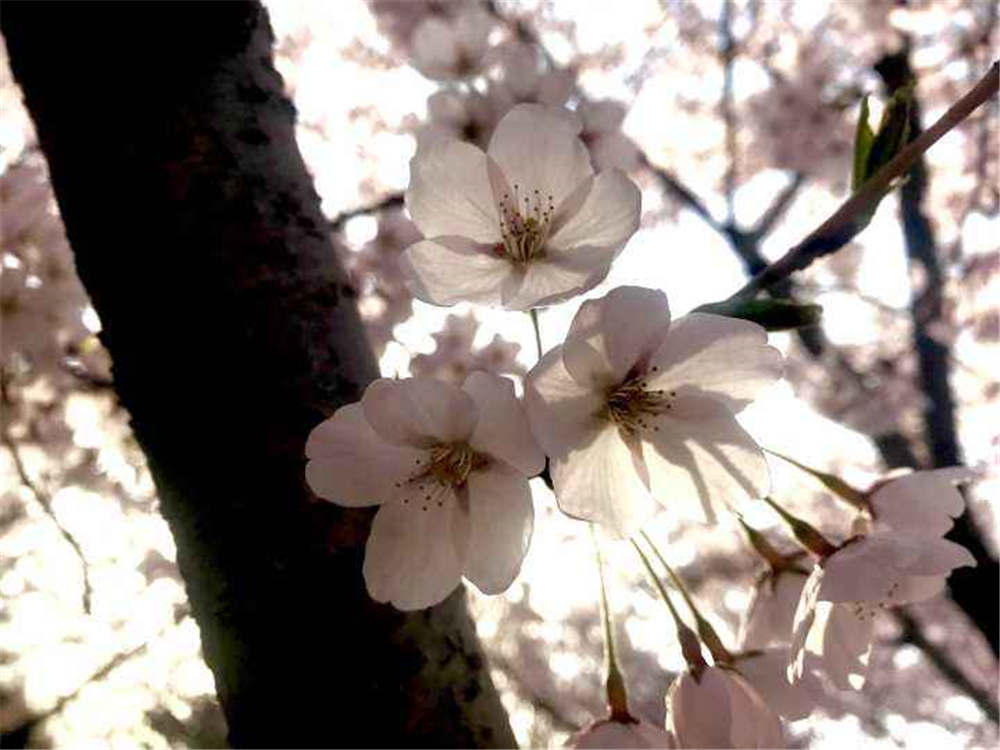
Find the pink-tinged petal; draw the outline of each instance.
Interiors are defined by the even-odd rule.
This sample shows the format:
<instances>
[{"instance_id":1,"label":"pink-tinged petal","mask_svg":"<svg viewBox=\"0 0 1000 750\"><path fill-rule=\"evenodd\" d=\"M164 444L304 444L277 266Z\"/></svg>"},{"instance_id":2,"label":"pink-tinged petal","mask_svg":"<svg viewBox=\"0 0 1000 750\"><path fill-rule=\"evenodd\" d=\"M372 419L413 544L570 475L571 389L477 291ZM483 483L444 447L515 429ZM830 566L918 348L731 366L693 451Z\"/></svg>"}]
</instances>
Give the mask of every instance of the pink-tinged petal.
<instances>
[{"instance_id":1,"label":"pink-tinged petal","mask_svg":"<svg viewBox=\"0 0 1000 750\"><path fill-rule=\"evenodd\" d=\"M571 377L564 366L561 345L547 352L528 374L525 381L525 410L533 433L545 453L554 458L567 456L571 450L591 439L592 433L603 425L597 416L603 406L603 400L599 395L582 386Z\"/></svg>"},{"instance_id":2,"label":"pink-tinged petal","mask_svg":"<svg viewBox=\"0 0 1000 750\"><path fill-rule=\"evenodd\" d=\"M474 400L479 412L479 418L469 443L475 449L505 461L527 477L535 476L544 468L545 456L533 436L521 403L515 396L512 380L476 370L467 377L462 387Z\"/></svg>"},{"instance_id":3,"label":"pink-tinged petal","mask_svg":"<svg viewBox=\"0 0 1000 750\"><path fill-rule=\"evenodd\" d=\"M471 64L480 63L488 46L488 37L494 25L494 21L490 14L482 9L474 7L459 13L454 20L454 34L459 48Z\"/></svg>"},{"instance_id":4,"label":"pink-tinged petal","mask_svg":"<svg viewBox=\"0 0 1000 750\"><path fill-rule=\"evenodd\" d=\"M708 396L680 395L670 401L670 409L659 415L650 417L642 434L643 454L648 465L652 494L664 504L684 516L715 522L715 502L736 506L741 499L756 499L766 495L771 487L768 466L761 450L739 424L724 404Z\"/></svg>"},{"instance_id":5,"label":"pink-tinged petal","mask_svg":"<svg viewBox=\"0 0 1000 750\"><path fill-rule=\"evenodd\" d=\"M627 537L638 531L659 509L643 480L644 468L639 457L627 446L616 427L608 422L602 427L593 429L584 441L562 455L550 455L550 466L557 502L561 510L570 516L599 523L620 536Z\"/></svg>"},{"instance_id":6,"label":"pink-tinged petal","mask_svg":"<svg viewBox=\"0 0 1000 750\"><path fill-rule=\"evenodd\" d=\"M377 601L390 603L400 610L413 610L431 606L443 600L459 583L464 562L451 540L454 515L460 512L453 492L449 489L439 491L430 502L411 501L406 503L401 501L384 504L376 514L366 548L363 573L369 595Z\"/></svg>"},{"instance_id":7,"label":"pink-tinged petal","mask_svg":"<svg viewBox=\"0 0 1000 750\"><path fill-rule=\"evenodd\" d=\"M581 120L584 133L607 133L617 130L621 125L627 113L626 107L620 102L609 100L583 102L578 106L577 112Z\"/></svg>"},{"instance_id":8,"label":"pink-tinged petal","mask_svg":"<svg viewBox=\"0 0 1000 750\"><path fill-rule=\"evenodd\" d=\"M620 722L610 719L595 722L572 737L566 747L582 749L617 748L677 748L675 740L669 732L657 726L641 720L634 723Z\"/></svg>"},{"instance_id":9,"label":"pink-tinged petal","mask_svg":"<svg viewBox=\"0 0 1000 750\"><path fill-rule=\"evenodd\" d=\"M808 574L792 570L783 570L775 576L769 574L759 579L754 589L754 593L742 623L738 642L740 648L747 651L761 649L774 643L787 643L791 636L795 613Z\"/></svg>"},{"instance_id":10,"label":"pink-tinged petal","mask_svg":"<svg viewBox=\"0 0 1000 750\"><path fill-rule=\"evenodd\" d=\"M450 125L457 128L464 124L466 117L466 105L462 95L453 90L439 90L431 95L427 100L428 118L433 122Z\"/></svg>"},{"instance_id":11,"label":"pink-tinged petal","mask_svg":"<svg viewBox=\"0 0 1000 750\"><path fill-rule=\"evenodd\" d=\"M484 470L472 472L468 479L469 525L469 544L463 574L485 594L497 594L506 590L518 574L532 535L533 523L533 508L528 481L522 473L501 461L494 461Z\"/></svg>"},{"instance_id":12,"label":"pink-tinged petal","mask_svg":"<svg viewBox=\"0 0 1000 750\"><path fill-rule=\"evenodd\" d=\"M440 237L433 240L425 240L408 247L401 257L401 268L410 280L410 288L415 297L432 304L447 306L462 301L466 301L489 305L499 304L503 286L513 272L511 264L485 247L457 237Z\"/></svg>"},{"instance_id":13,"label":"pink-tinged petal","mask_svg":"<svg viewBox=\"0 0 1000 750\"><path fill-rule=\"evenodd\" d=\"M739 673L723 668L722 672L728 683L732 721L730 731L730 747L739 748L779 748L786 747L780 718L757 691Z\"/></svg>"},{"instance_id":14,"label":"pink-tinged petal","mask_svg":"<svg viewBox=\"0 0 1000 750\"><path fill-rule=\"evenodd\" d=\"M438 444L448 444L466 441L472 433L478 418L478 411L472 397L456 386L429 378L419 377L402 380L379 379L369 385L361 401L366 420L380 437L391 443L426 448Z\"/></svg>"},{"instance_id":15,"label":"pink-tinged petal","mask_svg":"<svg viewBox=\"0 0 1000 750\"><path fill-rule=\"evenodd\" d=\"M673 323L659 350L653 354L651 365L656 368L656 375L651 378L651 386L669 391L689 387L722 399L734 410L741 408L781 377L783 366L781 353L767 345L767 333L762 327L752 322L704 313L691 313Z\"/></svg>"},{"instance_id":16,"label":"pink-tinged petal","mask_svg":"<svg viewBox=\"0 0 1000 750\"><path fill-rule=\"evenodd\" d=\"M536 101L540 104L556 107L561 107L571 95L576 83L575 72L565 69L558 69L541 74L537 83Z\"/></svg>"},{"instance_id":17,"label":"pink-tinged petal","mask_svg":"<svg viewBox=\"0 0 1000 750\"><path fill-rule=\"evenodd\" d=\"M501 167L512 187L516 185L521 196L532 195L536 189L545 201L550 197L556 207L592 174L589 154L578 137L579 123L573 115L564 110L535 104L521 104L510 110L497 125L488 147L488 153Z\"/></svg>"},{"instance_id":18,"label":"pink-tinged petal","mask_svg":"<svg viewBox=\"0 0 1000 750\"><path fill-rule=\"evenodd\" d=\"M427 77L437 80L441 80L454 77L454 71L459 52L453 28L449 22L439 18L431 17L419 24L411 37L411 42L414 66Z\"/></svg>"},{"instance_id":19,"label":"pink-tinged petal","mask_svg":"<svg viewBox=\"0 0 1000 750\"><path fill-rule=\"evenodd\" d=\"M962 466L928 471L920 471L891 480L874 492L869 500L878 525L929 535L944 535L953 525L952 519L960 516L965 507L965 501L955 484L973 481L976 477L976 473Z\"/></svg>"},{"instance_id":20,"label":"pink-tinged petal","mask_svg":"<svg viewBox=\"0 0 1000 750\"><path fill-rule=\"evenodd\" d=\"M587 291L605 279L616 253L613 248L585 248L581 247L567 252L550 253L512 271L505 281L503 292L503 306L508 309L520 310L555 304Z\"/></svg>"},{"instance_id":21,"label":"pink-tinged petal","mask_svg":"<svg viewBox=\"0 0 1000 750\"><path fill-rule=\"evenodd\" d=\"M722 670L712 667L703 670L699 681L687 671L675 679L667 694L667 727L672 733L679 748L721 748L732 747L731 732L733 717L730 704L730 690Z\"/></svg>"},{"instance_id":22,"label":"pink-tinged petal","mask_svg":"<svg viewBox=\"0 0 1000 750\"><path fill-rule=\"evenodd\" d=\"M777 713L788 720L796 720L804 718L809 715L823 696L822 685L812 673L805 674L803 679L793 686L787 677L787 654L785 649L771 649L746 656L739 657L735 664L737 670L763 699L766 704Z\"/></svg>"},{"instance_id":23,"label":"pink-tinged petal","mask_svg":"<svg viewBox=\"0 0 1000 750\"><path fill-rule=\"evenodd\" d=\"M425 452L418 449L389 443L376 434L365 418L361 404L355 403L341 408L331 417L312 430L306 443L306 454L309 460L306 466L307 483L316 495L341 505L352 507L380 504L398 496L399 490L395 484L404 482L412 476L417 462L425 457Z\"/></svg>"},{"instance_id":24,"label":"pink-tinged petal","mask_svg":"<svg viewBox=\"0 0 1000 750\"><path fill-rule=\"evenodd\" d=\"M582 246L597 246L621 248L638 229L641 210L641 195L635 184L620 170L607 170L594 178L590 189L578 209L570 216L564 220L547 242L550 247L564 250Z\"/></svg>"},{"instance_id":25,"label":"pink-tinged petal","mask_svg":"<svg viewBox=\"0 0 1000 750\"><path fill-rule=\"evenodd\" d=\"M670 314L667 299L662 291L623 285L611 291L604 298L583 303L573 320L564 347L564 360L569 373L582 384L600 387L623 381L630 372L642 372L651 354L660 345L670 326Z\"/></svg>"},{"instance_id":26,"label":"pink-tinged petal","mask_svg":"<svg viewBox=\"0 0 1000 750\"><path fill-rule=\"evenodd\" d=\"M588 144L591 154L592 161L596 169L602 171L610 169L619 169L629 172L637 168L641 161L641 152L633 141L620 132L602 134Z\"/></svg>"},{"instance_id":27,"label":"pink-tinged petal","mask_svg":"<svg viewBox=\"0 0 1000 750\"><path fill-rule=\"evenodd\" d=\"M801 595L794 616L788 652L789 665L787 674L790 681L795 684L802 680L806 672L805 664L807 657L806 648L810 633L816 621L816 612L819 601L818 596L824 574L824 568L815 566L803 585Z\"/></svg>"},{"instance_id":28,"label":"pink-tinged petal","mask_svg":"<svg viewBox=\"0 0 1000 750\"><path fill-rule=\"evenodd\" d=\"M488 178L486 155L476 147L460 141L448 141L429 144L419 150L410 163L411 179L405 196L406 206L415 224L425 237L460 236L479 243L490 244L501 241L498 210Z\"/></svg>"},{"instance_id":29,"label":"pink-tinged petal","mask_svg":"<svg viewBox=\"0 0 1000 750\"><path fill-rule=\"evenodd\" d=\"M812 662L819 662L822 671L838 689L860 689L866 679L874 632L875 611L850 604L836 604L822 601L817 604L817 619L806 648L809 652L816 655Z\"/></svg>"}]
</instances>

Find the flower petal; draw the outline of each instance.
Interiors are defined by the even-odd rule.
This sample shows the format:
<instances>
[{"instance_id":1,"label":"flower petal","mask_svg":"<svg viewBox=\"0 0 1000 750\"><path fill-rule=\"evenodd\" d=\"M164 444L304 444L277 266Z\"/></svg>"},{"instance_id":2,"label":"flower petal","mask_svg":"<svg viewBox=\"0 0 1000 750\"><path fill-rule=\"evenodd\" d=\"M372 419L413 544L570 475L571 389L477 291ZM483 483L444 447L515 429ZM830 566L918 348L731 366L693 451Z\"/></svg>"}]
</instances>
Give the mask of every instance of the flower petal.
<instances>
[{"instance_id":1,"label":"flower petal","mask_svg":"<svg viewBox=\"0 0 1000 750\"><path fill-rule=\"evenodd\" d=\"M725 405L711 397L688 395L680 395L671 401L669 410L648 420L649 428L643 431L643 454L648 467L652 492L663 504L689 517L699 517L695 510L700 504L703 520L715 522L714 504L720 502L733 505L741 498L754 499L766 496L770 486L768 466L762 452L755 442L742 428Z\"/></svg>"},{"instance_id":2,"label":"flower petal","mask_svg":"<svg viewBox=\"0 0 1000 750\"><path fill-rule=\"evenodd\" d=\"M638 229L641 210L641 195L637 187L622 171L612 169L601 173L594 178L591 188L579 208L569 217L564 220L548 241L549 246L563 250L581 246L597 246L621 248Z\"/></svg>"},{"instance_id":3,"label":"flower petal","mask_svg":"<svg viewBox=\"0 0 1000 750\"><path fill-rule=\"evenodd\" d=\"M503 305L508 309L519 310L554 304L590 290L604 279L616 254L614 248L594 247L581 247L565 252L552 252L543 257L534 259L524 267L511 273L505 281L503 292Z\"/></svg>"},{"instance_id":4,"label":"flower petal","mask_svg":"<svg viewBox=\"0 0 1000 750\"><path fill-rule=\"evenodd\" d=\"M779 748L785 746L783 731L780 718L757 691L739 674L730 670L721 670L728 682L732 720L730 732L730 747L739 748Z\"/></svg>"},{"instance_id":5,"label":"flower petal","mask_svg":"<svg viewBox=\"0 0 1000 750\"><path fill-rule=\"evenodd\" d=\"M757 582L754 589L754 594L743 620L738 641L740 648L747 651L761 649L773 643L784 643L790 639L796 609L808 574L793 570L783 570L775 576L769 573Z\"/></svg>"},{"instance_id":6,"label":"flower petal","mask_svg":"<svg viewBox=\"0 0 1000 750\"><path fill-rule=\"evenodd\" d=\"M367 421L381 438L392 443L424 448L443 443L448 444L468 440L478 420L478 411L472 398L456 386L429 378L418 377L402 380L379 379L371 383L366 390L361 402Z\"/></svg>"},{"instance_id":7,"label":"flower petal","mask_svg":"<svg viewBox=\"0 0 1000 750\"><path fill-rule=\"evenodd\" d=\"M521 403L515 395L512 380L476 370L467 377L462 387L474 400L478 408L479 418L469 442L473 448L505 461L527 477L535 476L544 468L545 456L533 436Z\"/></svg>"},{"instance_id":8,"label":"flower petal","mask_svg":"<svg viewBox=\"0 0 1000 750\"><path fill-rule=\"evenodd\" d=\"M411 179L405 195L406 206L415 224L426 238L454 235L467 238L476 242L489 244L501 241L499 216L487 172L486 154L478 148L460 141L430 143L419 150L410 163Z\"/></svg>"},{"instance_id":9,"label":"flower petal","mask_svg":"<svg viewBox=\"0 0 1000 750\"><path fill-rule=\"evenodd\" d=\"M485 247L459 237L439 237L434 240L425 240L410 246L402 255L400 264L402 269L410 279L410 289L417 298L436 305L451 305L461 301L476 302L482 304L498 304L505 281L513 273L511 264L488 251Z\"/></svg>"},{"instance_id":10,"label":"flower petal","mask_svg":"<svg viewBox=\"0 0 1000 750\"><path fill-rule=\"evenodd\" d=\"M811 673L806 674L803 680L793 686L786 676L787 656L785 649L770 649L739 658L735 665L739 672L773 710L788 720L796 720L807 717L816 706L823 694L821 685L816 677Z\"/></svg>"},{"instance_id":11,"label":"flower petal","mask_svg":"<svg viewBox=\"0 0 1000 750\"><path fill-rule=\"evenodd\" d=\"M411 38L412 57L414 66L427 77L438 80L454 77L455 64L458 57L458 47L455 34L451 25L443 19L431 17L419 24L414 31Z\"/></svg>"},{"instance_id":12,"label":"flower petal","mask_svg":"<svg viewBox=\"0 0 1000 750\"><path fill-rule=\"evenodd\" d=\"M379 504L395 498L400 491L394 486L412 476L416 462L425 456L424 451L406 446L395 445L386 441L376 434L367 421L360 403L354 403L338 409L333 416L319 424L310 434L306 446L306 454L309 460L306 466L306 480L315 494L340 505L352 507Z\"/></svg>"},{"instance_id":13,"label":"flower petal","mask_svg":"<svg viewBox=\"0 0 1000 750\"><path fill-rule=\"evenodd\" d=\"M762 390L782 376L782 355L775 349L767 345L767 333L762 327L752 322L704 313L692 313L674 322L659 349L653 356L651 364L659 373L650 380L653 387L667 390L678 389L687 386L722 399L734 410L742 408Z\"/></svg>"},{"instance_id":14,"label":"flower petal","mask_svg":"<svg viewBox=\"0 0 1000 750\"><path fill-rule=\"evenodd\" d=\"M577 136L580 129L578 120L566 110L534 104L521 104L510 110L497 125L488 147L488 154L499 164L512 186L517 186L520 195L529 195L536 189L546 200L550 195L556 207L582 182L592 174L589 153Z\"/></svg>"},{"instance_id":15,"label":"flower petal","mask_svg":"<svg viewBox=\"0 0 1000 750\"><path fill-rule=\"evenodd\" d=\"M468 481L469 519L469 540L463 575L485 594L497 594L506 590L518 574L532 535L534 513L528 481L521 472L501 461L494 461L487 469L470 474Z\"/></svg>"},{"instance_id":16,"label":"flower petal","mask_svg":"<svg viewBox=\"0 0 1000 750\"><path fill-rule=\"evenodd\" d=\"M599 523L622 537L628 537L637 531L660 509L643 480L645 469L641 464L641 459L630 450L614 425L607 423L591 431L584 442L577 445L561 456L551 456L550 468L557 502L561 510L570 516Z\"/></svg>"},{"instance_id":17,"label":"flower petal","mask_svg":"<svg viewBox=\"0 0 1000 750\"><path fill-rule=\"evenodd\" d=\"M706 667L697 681L687 670L676 678L667 693L667 728L672 732L679 747L698 748L718 748L733 747L731 740L731 730L733 718L730 703L730 690L721 669Z\"/></svg>"},{"instance_id":18,"label":"flower petal","mask_svg":"<svg viewBox=\"0 0 1000 750\"><path fill-rule=\"evenodd\" d=\"M450 543L455 514L460 512L453 492L449 488L434 501L422 505L417 502L394 502L384 504L376 514L366 548L363 573L369 594L377 601L390 603L402 610L412 610L431 606L441 601L459 584L463 563L455 544Z\"/></svg>"},{"instance_id":19,"label":"flower petal","mask_svg":"<svg viewBox=\"0 0 1000 750\"><path fill-rule=\"evenodd\" d=\"M573 448L586 442L600 425L597 415L603 405L601 397L578 383L568 374L563 362L563 347L558 346L548 351L527 375L525 382L525 409L532 431L545 453L554 458L566 456Z\"/></svg>"},{"instance_id":20,"label":"flower petal","mask_svg":"<svg viewBox=\"0 0 1000 750\"><path fill-rule=\"evenodd\" d=\"M952 519L960 516L965 507L964 498L955 485L959 483L973 481L977 474L964 467L950 467L931 471L919 471L891 480L873 493L870 501L877 523L900 530L931 535L944 535L953 525Z\"/></svg>"}]
</instances>

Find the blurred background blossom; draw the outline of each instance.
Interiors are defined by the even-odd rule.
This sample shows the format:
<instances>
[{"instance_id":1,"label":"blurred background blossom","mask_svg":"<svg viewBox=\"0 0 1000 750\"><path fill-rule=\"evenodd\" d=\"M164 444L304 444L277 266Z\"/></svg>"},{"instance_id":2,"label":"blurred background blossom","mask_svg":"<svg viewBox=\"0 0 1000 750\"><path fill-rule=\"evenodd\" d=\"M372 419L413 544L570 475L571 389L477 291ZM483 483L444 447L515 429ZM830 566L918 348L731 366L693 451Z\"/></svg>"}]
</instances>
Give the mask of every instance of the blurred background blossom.
<instances>
[{"instance_id":1,"label":"blurred background blossom","mask_svg":"<svg viewBox=\"0 0 1000 750\"><path fill-rule=\"evenodd\" d=\"M416 148L453 137L485 147L498 120L517 102L566 105L578 112L595 167L626 169L643 190L643 225L591 298L625 282L665 289L675 316L736 289L753 263L775 258L823 220L845 198L859 97L881 91L875 62L907 44L925 124L976 82L997 49L997 5L983 0L832 2L676 0L584 4L566 0L267 2L276 36L276 63L299 112L298 137L385 376L429 375L458 383L474 368L519 378L537 360L534 332L524 313L432 307L411 298L398 264L399 253L419 237L400 201ZM112 390L110 364L94 334L101 328L75 272L40 151L4 57L0 62L0 364L3 386L0 519L0 719L6 745L223 746L225 728L149 473ZM915 323L947 349L961 452L983 478L969 492L970 513L996 554L1000 397L996 366L1000 336L1000 273L997 112L994 100L929 151L926 209L937 237L941 283L908 264L893 195L854 243L799 276L796 292L824 306L822 351L806 336L772 335L789 360L785 381L740 417L761 444L863 486L882 475L879 449L897 439L930 465L922 417L926 400L911 339ZM586 529L558 512L550 492L535 480L536 533L521 576L503 597L468 596L519 743L554 747L605 713L596 565ZM984 638L948 597L909 607L920 637L901 620L881 618L865 692L828 695L811 718L790 725L794 744L812 747L995 747L997 728L974 698L975 690L996 700L997 664ZM662 727L665 689L683 666L671 621L627 545L604 539L611 603L635 715ZM689 524L665 512L647 531L691 587L725 641L733 646L761 567L731 521L716 528ZM781 461L771 461L775 495L835 539L849 535L850 515L813 481ZM577 301L540 313L543 347L562 341ZM750 520L774 539L783 539L776 517L761 504ZM942 313L922 322L917 304L930 282ZM935 653L956 664L966 683L942 676Z\"/></svg>"}]
</instances>

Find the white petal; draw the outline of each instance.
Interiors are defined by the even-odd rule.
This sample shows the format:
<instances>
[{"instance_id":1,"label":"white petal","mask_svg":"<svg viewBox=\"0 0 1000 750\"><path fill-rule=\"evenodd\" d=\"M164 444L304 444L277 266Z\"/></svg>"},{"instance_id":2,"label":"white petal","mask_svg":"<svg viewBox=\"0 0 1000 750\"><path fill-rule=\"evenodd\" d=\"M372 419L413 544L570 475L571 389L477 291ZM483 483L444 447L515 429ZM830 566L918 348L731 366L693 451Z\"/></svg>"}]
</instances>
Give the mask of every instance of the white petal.
<instances>
[{"instance_id":1,"label":"white petal","mask_svg":"<svg viewBox=\"0 0 1000 750\"><path fill-rule=\"evenodd\" d=\"M542 74L538 81L536 99L538 103L556 107L562 107L571 95L576 84L575 72L567 69L558 69Z\"/></svg>"},{"instance_id":2,"label":"white petal","mask_svg":"<svg viewBox=\"0 0 1000 750\"><path fill-rule=\"evenodd\" d=\"M703 313L691 313L673 323L659 350L652 356L652 366L657 368L658 375L652 379L653 387L669 390L690 387L723 399L734 409L742 408L764 388L774 383L782 374L782 355L767 343L767 333L762 327L752 322Z\"/></svg>"},{"instance_id":3,"label":"white petal","mask_svg":"<svg viewBox=\"0 0 1000 750\"><path fill-rule=\"evenodd\" d=\"M519 310L554 304L568 299L591 289L605 278L616 253L613 248L597 247L581 247L565 252L554 252L533 260L517 272L513 272L507 277L503 291L503 304L505 308Z\"/></svg>"},{"instance_id":4,"label":"white petal","mask_svg":"<svg viewBox=\"0 0 1000 750\"><path fill-rule=\"evenodd\" d=\"M592 174L589 153L577 136L580 124L568 111L534 104L521 104L510 110L497 125L488 148L488 154L498 163L512 186L516 184L522 196L536 190L545 198L552 197L552 202L557 206L582 182Z\"/></svg>"},{"instance_id":5,"label":"white petal","mask_svg":"<svg viewBox=\"0 0 1000 750\"><path fill-rule=\"evenodd\" d=\"M501 240L499 218L495 201L488 177L486 155L476 147L458 140L430 144L419 150L410 163L411 175L405 198L407 208L413 221L424 236L431 239L441 236L461 236L480 243L492 244Z\"/></svg>"},{"instance_id":6,"label":"white petal","mask_svg":"<svg viewBox=\"0 0 1000 750\"><path fill-rule=\"evenodd\" d=\"M772 649L737 659L736 667L739 672L773 710L788 720L795 720L807 717L822 696L822 687L818 680L810 673L794 687L786 676L787 656L785 649Z\"/></svg>"},{"instance_id":7,"label":"white petal","mask_svg":"<svg viewBox=\"0 0 1000 750\"><path fill-rule=\"evenodd\" d=\"M309 460L306 466L306 478L310 487L318 496L344 506L361 506L379 504L398 496L399 491L395 484L403 482L413 475L416 462L426 456L423 451L406 446L395 445L384 440L375 433L365 418L361 404L355 403L341 408L331 417L312 430L306 443L306 454Z\"/></svg>"},{"instance_id":8,"label":"white petal","mask_svg":"<svg viewBox=\"0 0 1000 750\"><path fill-rule=\"evenodd\" d=\"M415 297L430 303L445 306L465 301L494 305L500 301L503 285L513 272L511 264L490 251L484 246L453 237L442 237L435 240L425 240L412 245L403 253L400 264L403 271L411 280L410 288Z\"/></svg>"},{"instance_id":9,"label":"white petal","mask_svg":"<svg viewBox=\"0 0 1000 750\"><path fill-rule=\"evenodd\" d=\"M671 408L663 414L648 419L649 428L643 431L643 454L648 467L653 495L666 505L684 516L715 522L715 504L736 505L742 499L757 499L769 493L770 483L768 467L762 452L754 441L742 428L725 405L710 397L680 395L671 401Z\"/></svg>"},{"instance_id":10,"label":"white petal","mask_svg":"<svg viewBox=\"0 0 1000 750\"><path fill-rule=\"evenodd\" d=\"M780 718L755 689L740 675L728 669L720 670L728 682L732 720L730 731L730 747L739 748L775 748L786 747Z\"/></svg>"},{"instance_id":11,"label":"white petal","mask_svg":"<svg viewBox=\"0 0 1000 750\"><path fill-rule=\"evenodd\" d=\"M875 612L858 608L850 604L837 604L821 601L817 605L817 619L807 644L807 650L818 657L806 663L816 663L817 659L827 677L840 689L860 689L866 678L874 631Z\"/></svg>"},{"instance_id":12,"label":"white petal","mask_svg":"<svg viewBox=\"0 0 1000 750\"><path fill-rule=\"evenodd\" d=\"M592 161L596 169L603 171L609 169L620 169L629 173L640 165L640 150L632 140L620 132L603 134L588 144L591 154Z\"/></svg>"},{"instance_id":13,"label":"white petal","mask_svg":"<svg viewBox=\"0 0 1000 750\"><path fill-rule=\"evenodd\" d=\"M731 727L733 718L730 703L730 690L720 668L708 667L702 673L699 681L686 671L676 678L667 693L667 728L672 731L679 748L722 748L731 747Z\"/></svg>"},{"instance_id":14,"label":"white petal","mask_svg":"<svg viewBox=\"0 0 1000 750\"><path fill-rule=\"evenodd\" d=\"M431 95L427 100L428 118L434 122L449 125L456 128L460 127L466 121L466 112L465 101L459 93L453 90L439 90Z\"/></svg>"},{"instance_id":15,"label":"white petal","mask_svg":"<svg viewBox=\"0 0 1000 750\"><path fill-rule=\"evenodd\" d=\"M494 24L493 19L490 14L481 8L474 7L459 13L454 20L454 31L457 43L461 51L467 58L466 62L473 66L472 72L478 65L487 49L489 34Z\"/></svg>"},{"instance_id":16,"label":"white petal","mask_svg":"<svg viewBox=\"0 0 1000 750\"><path fill-rule=\"evenodd\" d=\"M454 494L449 491L425 504L413 501L406 503L400 501L384 504L376 514L366 548L363 572L369 594L377 601L390 603L402 610L412 610L431 606L443 600L459 584L463 564L452 538L453 517L459 512Z\"/></svg>"},{"instance_id":17,"label":"white petal","mask_svg":"<svg viewBox=\"0 0 1000 750\"><path fill-rule=\"evenodd\" d=\"M527 375L525 382L525 403L527 416L533 433L545 453L554 458L566 456L574 448L586 442L601 424L597 416L603 405L601 396L577 383L566 370L563 362L561 345L548 351Z\"/></svg>"},{"instance_id":18,"label":"white petal","mask_svg":"<svg viewBox=\"0 0 1000 750\"><path fill-rule=\"evenodd\" d=\"M620 536L627 537L638 531L659 509L642 479L643 468L613 425L607 423L602 427L594 429L585 441L561 456L551 456L550 468L557 502L561 510L571 516L599 523Z\"/></svg>"},{"instance_id":19,"label":"white petal","mask_svg":"<svg viewBox=\"0 0 1000 750\"><path fill-rule=\"evenodd\" d=\"M467 377L462 387L475 400L479 413L479 419L469 442L473 448L503 460L517 469L526 477L536 476L544 468L545 456L533 436L521 403L515 395L512 380L483 372L475 371Z\"/></svg>"},{"instance_id":20,"label":"white petal","mask_svg":"<svg viewBox=\"0 0 1000 750\"><path fill-rule=\"evenodd\" d=\"M485 594L497 594L506 590L517 576L530 541L533 525L533 508L528 481L520 472L498 460L485 470L472 472L468 480L469 522L469 543L463 575Z\"/></svg>"},{"instance_id":21,"label":"white petal","mask_svg":"<svg viewBox=\"0 0 1000 750\"><path fill-rule=\"evenodd\" d=\"M625 723L609 719L596 722L572 737L567 746L580 749L619 748L673 748L677 746L672 735L660 727L640 720L636 723Z\"/></svg>"},{"instance_id":22,"label":"white petal","mask_svg":"<svg viewBox=\"0 0 1000 750\"><path fill-rule=\"evenodd\" d=\"M666 296L661 291L631 286L623 286L612 290L605 297L583 303L573 320L564 347L564 359L568 371L581 384L602 387L612 383L621 383L632 370L643 371L650 355L660 345L670 326L670 314Z\"/></svg>"},{"instance_id":23,"label":"white petal","mask_svg":"<svg viewBox=\"0 0 1000 750\"><path fill-rule=\"evenodd\" d=\"M976 476L974 472L963 467L952 467L930 471L919 471L890 481L875 492L869 500L878 523L897 529L932 535L944 535L953 525L952 519L960 516L965 507L964 498L956 487L956 483L972 481Z\"/></svg>"},{"instance_id":24,"label":"white petal","mask_svg":"<svg viewBox=\"0 0 1000 750\"><path fill-rule=\"evenodd\" d=\"M577 110L582 122L583 130L590 133L601 133L614 131L619 128L627 113L626 107L620 102L609 100L581 102Z\"/></svg>"},{"instance_id":25,"label":"white petal","mask_svg":"<svg viewBox=\"0 0 1000 750\"><path fill-rule=\"evenodd\" d=\"M361 401L367 421L379 436L392 443L426 448L435 445L466 441L472 433L478 417L478 411L472 398L456 386L425 377L401 380L379 379L369 385Z\"/></svg>"},{"instance_id":26,"label":"white petal","mask_svg":"<svg viewBox=\"0 0 1000 750\"><path fill-rule=\"evenodd\" d=\"M754 589L754 594L742 623L738 642L741 649L746 650L761 649L773 643L786 643L790 639L795 613L808 574L785 569L774 577L769 573L758 581Z\"/></svg>"},{"instance_id":27,"label":"white petal","mask_svg":"<svg viewBox=\"0 0 1000 750\"><path fill-rule=\"evenodd\" d=\"M440 18L430 17L418 25L411 38L413 64L424 75L437 81L454 77L458 51L457 40L451 24Z\"/></svg>"},{"instance_id":28,"label":"white petal","mask_svg":"<svg viewBox=\"0 0 1000 750\"><path fill-rule=\"evenodd\" d=\"M581 246L623 247L638 228L641 209L641 195L635 184L620 170L608 170L596 176L587 195L578 209L571 216L564 220L548 241L549 246L563 250Z\"/></svg>"}]
</instances>

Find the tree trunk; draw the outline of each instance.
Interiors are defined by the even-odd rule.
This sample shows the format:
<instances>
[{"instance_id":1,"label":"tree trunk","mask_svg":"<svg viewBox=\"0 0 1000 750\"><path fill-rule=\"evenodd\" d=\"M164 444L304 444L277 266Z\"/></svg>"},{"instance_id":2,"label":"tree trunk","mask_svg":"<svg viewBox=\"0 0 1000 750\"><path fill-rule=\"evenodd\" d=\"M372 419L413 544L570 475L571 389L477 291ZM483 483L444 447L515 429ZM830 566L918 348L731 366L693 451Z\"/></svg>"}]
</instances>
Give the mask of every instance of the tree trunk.
<instances>
[{"instance_id":1,"label":"tree trunk","mask_svg":"<svg viewBox=\"0 0 1000 750\"><path fill-rule=\"evenodd\" d=\"M1 21L12 65L37 128L80 275L103 322L102 339L113 357L115 386L151 468L178 550L178 559L235 746L512 746L513 738L484 662L461 590L436 608L407 615L369 600L359 570L372 511L341 509L313 498L303 482L303 445L309 430L338 406L356 399L376 372L346 279L337 264L316 195L294 139L294 112L271 61L272 36L265 11L256 3L5 3Z\"/></svg>"}]
</instances>

